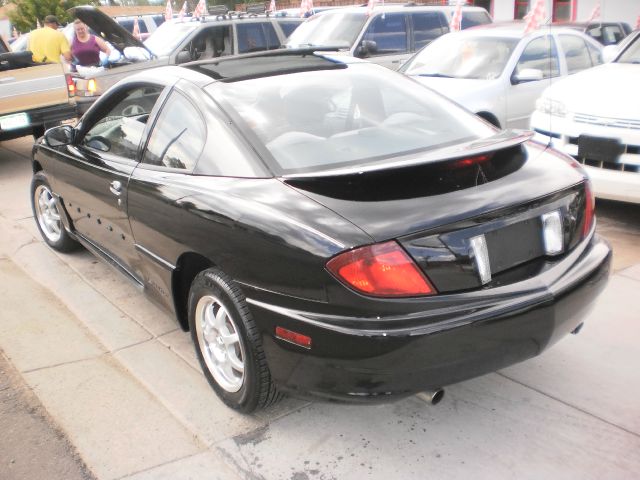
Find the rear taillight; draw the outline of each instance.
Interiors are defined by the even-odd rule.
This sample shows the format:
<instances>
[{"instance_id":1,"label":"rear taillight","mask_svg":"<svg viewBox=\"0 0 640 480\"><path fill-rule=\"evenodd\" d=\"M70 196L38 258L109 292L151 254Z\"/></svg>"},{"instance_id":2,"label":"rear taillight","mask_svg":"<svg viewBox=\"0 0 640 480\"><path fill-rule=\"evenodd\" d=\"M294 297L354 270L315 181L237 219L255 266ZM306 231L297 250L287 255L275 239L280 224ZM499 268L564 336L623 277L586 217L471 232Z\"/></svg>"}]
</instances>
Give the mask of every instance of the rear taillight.
<instances>
[{"instance_id":1,"label":"rear taillight","mask_svg":"<svg viewBox=\"0 0 640 480\"><path fill-rule=\"evenodd\" d=\"M75 95L76 91L76 86L74 81L71 75L66 75L65 74L68 91L68 95L69 97L73 97Z\"/></svg>"},{"instance_id":2,"label":"rear taillight","mask_svg":"<svg viewBox=\"0 0 640 480\"><path fill-rule=\"evenodd\" d=\"M437 293L426 277L399 244L394 241L390 241L385 243L366 246L342 253L330 260L327 264L327 269L342 282L361 293L372 296L387 297L403 297L429 295Z\"/></svg>"},{"instance_id":3,"label":"rear taillight","mask_svg":"<svg viewBox=\"0 0 640 480\"><path fill-rule=\"evenodd\" d=\"M590 232L593 225L595 214L595 198L590 181L586 180L584 185L585 201L585 209L583 226L582 231L582 238L585 238Z\"/></svg>"},{"instance_id":4,"label":"rear taillight","mask_svg":"<svg viewBox=\"0 0 640 480\"><path fill-rule=\"evenodd\" d=\"M92 95L96 93L97 89L97 83L95 79L89 79L87 83L87 91Z\"/></svg>"}]
</instances>

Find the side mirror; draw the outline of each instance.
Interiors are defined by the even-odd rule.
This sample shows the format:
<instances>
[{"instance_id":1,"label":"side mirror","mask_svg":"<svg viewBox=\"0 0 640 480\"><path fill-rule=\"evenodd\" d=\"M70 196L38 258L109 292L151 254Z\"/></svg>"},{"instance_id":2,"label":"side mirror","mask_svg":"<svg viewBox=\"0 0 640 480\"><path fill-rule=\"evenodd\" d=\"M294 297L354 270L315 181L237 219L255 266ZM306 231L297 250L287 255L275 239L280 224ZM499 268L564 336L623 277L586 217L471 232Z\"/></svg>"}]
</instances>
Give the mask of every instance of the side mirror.
<instances>
[{"instance_id":1,"label":"side mirror","mask_svg":"<svg viewBox=\"0 0 640 480\"><path fill-rule=\"evenodd\" d=\"M377 51L377 44L375 41L367 40L363 40L358 47L355 52L355 56L360 58L364 58L376 53Z\"/></svg>"},{"instance_id":2,"label":"side mirror","mask_svg":"<svg viewBox=\"0 0 640 480\"><path fill-rule=\"evenodd\" d=\"M608 45L603 48L602 53L602 58L604 63L609 63L613 61L616 57L619 52L618 47L617 45Z\"/></svg>"},{"instance_id":3,"label":"side mirror","mask_svg":"<svg viewBox=\"0 0 640 480\"><path fill-rule=\"evenodd\" d=\"M192 61L191 53L188 51L182 51L177 54L176 59L176 64L180 64L185 63Z\"/></svg>"},{"instance_id":4,"label":"side mirror","mask_svg":"<svg viewBox=\"0 0 640 480\"><path fill-rule=\"evenodd\" d=\"M45 142L52 147L57 147L71 144L74 140L75 132L71 126L67 125L61 125L63 126L54 127L46 131L44 135Z\"/></svg>"},{"instance_id":5,"label":"side mirror","mask_svg":"<svg viewBox=\"0 0 640 480\"><path fill-rule=\"evenodd\" d=\"M522 69L518 74L514 74L512 78L512 83L515 84L534 81L538 81L543 79L543 72L538 69L530 69Z\"/></svg>"}]
</instances>

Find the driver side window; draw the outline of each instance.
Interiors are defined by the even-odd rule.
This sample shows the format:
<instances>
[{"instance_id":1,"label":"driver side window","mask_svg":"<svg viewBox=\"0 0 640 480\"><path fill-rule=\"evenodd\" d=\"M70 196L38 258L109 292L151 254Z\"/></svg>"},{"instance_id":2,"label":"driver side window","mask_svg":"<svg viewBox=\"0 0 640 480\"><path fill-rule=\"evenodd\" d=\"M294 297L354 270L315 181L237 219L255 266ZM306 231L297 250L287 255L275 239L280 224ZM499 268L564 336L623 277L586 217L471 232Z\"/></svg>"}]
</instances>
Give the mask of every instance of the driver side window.
<instances>
[{"instance_id":1,"label":"driver side window","mask_svg":"<svg viewBox=\"0 0 640 480\"><path fill-rule=\"evenodd\" d=\"M164 88L160 86L138 86L120 95L120 100L105 115L101 116L87 132L80 144L88 148L127 158L135 161L140 142L150 113Z\"/></svg>"},{"instance_id":2,"label":"driver side window","mask_svg":"<svg viewBox=\"0 0 640 480\"><path fill-rule=\"evenodd\" d=\"M559 61L555 43L552 37L547 35L543 37L539 37L531 41L524 50L516 66L515 73L518 74L527 69L541 70L543 79L559 76Z\"/></svg>"},{"instance_id":3,"label":"driver side window","mask_svg":"<svg viewBox=\"0 0 640 480\"><path fill-rule=\"evenodd\" d=\"M230 55L233 53L231 38L231 30L229 26L217 26L201 30L185 48L184 51L188 52L190 60L198 60Z\"/></svg>"}]
</instances>

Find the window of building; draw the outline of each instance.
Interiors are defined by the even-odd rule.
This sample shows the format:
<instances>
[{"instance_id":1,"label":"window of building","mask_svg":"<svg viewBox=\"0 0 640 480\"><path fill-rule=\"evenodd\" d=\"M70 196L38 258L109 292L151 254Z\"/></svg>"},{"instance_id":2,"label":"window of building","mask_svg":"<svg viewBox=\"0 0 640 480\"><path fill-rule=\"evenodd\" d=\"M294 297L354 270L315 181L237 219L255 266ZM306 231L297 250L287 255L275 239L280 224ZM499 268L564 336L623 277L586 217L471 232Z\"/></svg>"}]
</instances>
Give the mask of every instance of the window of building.
<instances>
[{"instance_id":1,"label":"window of building","mask_svg":"<svg viewBox=\"0 0 640 480\"><path fill-rule=\"evenodd\" d=\"M569 21L573 20L572 15L572 6L573 0L553 0L553 12L552 17L553 21Z\"/></svg>"},{"instance_id":2,"label":"window of building","mask_svg":"<svg viewBox=\"0 0 640 480\"><path fill-rule=\"evenodd\" d=\"M525 16L529 9L529 0L515 0L514 5L514 19L521 19Z\"/></svg>"}]
</instances>

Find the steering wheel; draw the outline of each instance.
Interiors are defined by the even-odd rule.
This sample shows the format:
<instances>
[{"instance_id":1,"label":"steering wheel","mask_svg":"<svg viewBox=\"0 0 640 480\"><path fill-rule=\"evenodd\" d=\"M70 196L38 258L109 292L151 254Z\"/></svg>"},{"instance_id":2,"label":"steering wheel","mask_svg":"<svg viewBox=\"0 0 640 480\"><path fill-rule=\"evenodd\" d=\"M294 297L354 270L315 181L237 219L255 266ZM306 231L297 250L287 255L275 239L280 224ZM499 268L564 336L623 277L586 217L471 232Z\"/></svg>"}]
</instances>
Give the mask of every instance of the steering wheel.
<instances>
[{"instance_id":1,"label":"steering wheel","mask_svg":"<svg viewBox=\"0 0 640 480\"><path fill-rule=\"evenodd\" d=\"M137 104L131 104L123 109L122 111L122 115L127 117L146 113L145 109L141 106Z\"/></svg>"}]
</instances>

